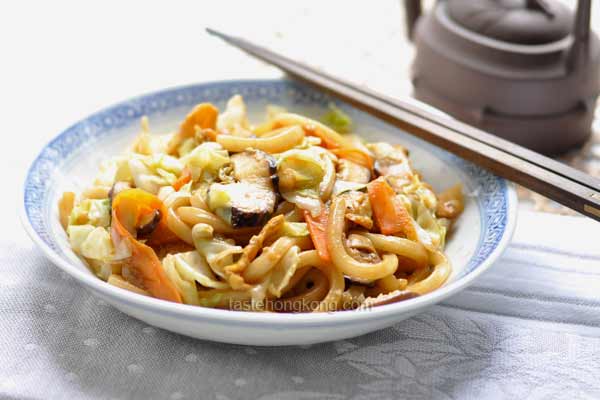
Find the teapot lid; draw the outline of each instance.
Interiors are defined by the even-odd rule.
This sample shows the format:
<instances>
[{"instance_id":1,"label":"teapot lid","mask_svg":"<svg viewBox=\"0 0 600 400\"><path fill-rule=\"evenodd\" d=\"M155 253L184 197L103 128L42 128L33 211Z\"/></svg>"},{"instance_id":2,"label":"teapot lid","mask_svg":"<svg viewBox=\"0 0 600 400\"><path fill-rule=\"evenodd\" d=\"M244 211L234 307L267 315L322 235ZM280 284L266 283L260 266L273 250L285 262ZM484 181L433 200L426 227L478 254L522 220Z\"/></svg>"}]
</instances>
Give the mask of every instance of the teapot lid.
<instances>
[{"instance_id":1,"label":"teapot lid","mask_svg":"<svg viewBox=\"0 0 600 400\"><path fill-rule=\"evenodd\" d=\"M465 28L490 38L517 44L532 45L546 44L560 40L566 37L571 33L573 21L572 13L566 6L554 0L447 0L447 10L450 17Z\"/></svg>"}]
</instances>

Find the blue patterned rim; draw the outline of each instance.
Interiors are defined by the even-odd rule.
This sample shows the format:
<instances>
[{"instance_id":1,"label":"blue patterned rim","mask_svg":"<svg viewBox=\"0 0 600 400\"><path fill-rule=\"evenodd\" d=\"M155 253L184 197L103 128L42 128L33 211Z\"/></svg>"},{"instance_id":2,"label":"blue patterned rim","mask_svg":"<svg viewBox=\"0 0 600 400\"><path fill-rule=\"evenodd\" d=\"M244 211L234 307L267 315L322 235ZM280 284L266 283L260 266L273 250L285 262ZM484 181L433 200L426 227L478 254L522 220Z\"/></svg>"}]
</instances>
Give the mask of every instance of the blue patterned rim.
<instances>
[{"instance_id":1,"label":"blue patterned rim","mask_svg":"<svg viewBox=\"0 0 600 400\"><path fill-rule=\"evenodd\" d=\"M52 192L52 178L55 171L67 162L68 158L80 147L92 140L104 136L110 131L137 122L142 115L159 115L176 108L190 107L202 101L211 101L222 104L233 94L240 93L249 103L256 101L276 103L285 97L298 105L325 106L335 99L314 88L295 81L277 80L249 80L216 82L169 89L129 100L103 110L75 124L64 131L44 147L31 166L27 174L24 185L24 209L30 232L35 235L51 250L65 258L60 246L52 237L51 222L45 212L44 202ZM457 280L469 274L485 263L490 256L506 238L506 231L509 224L509 212L511 191L506 181L478 167L473 164L425 142L411 138L441 159L454 167L478 185L479 191L478 199L482 234L475 252ZM387 126L385 123L335 100L342 107L352 115L356 114L373 126Z\"/></svg>"}]
</instances>

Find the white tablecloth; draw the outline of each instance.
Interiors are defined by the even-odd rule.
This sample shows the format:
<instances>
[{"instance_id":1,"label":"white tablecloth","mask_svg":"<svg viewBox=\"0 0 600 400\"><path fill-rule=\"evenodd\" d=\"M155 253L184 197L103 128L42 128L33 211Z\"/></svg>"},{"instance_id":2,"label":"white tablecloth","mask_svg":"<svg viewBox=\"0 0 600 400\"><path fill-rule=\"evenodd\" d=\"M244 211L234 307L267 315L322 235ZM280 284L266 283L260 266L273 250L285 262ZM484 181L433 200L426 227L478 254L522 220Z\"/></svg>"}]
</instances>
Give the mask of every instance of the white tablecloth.
<instances>
[{"instance_id":1,"label":"white tablecloth","mask_svg":"<svg viewBox=\"0 0 600 400\"><path fill-rule=\"evenodd\" d=\"M400 2L383 0L374 4L358 1L304 2L172 2L168 5L148 2L21 2L0 6L0 29L2 64L0 77L1 135L0 172L4 188L0 203L0 398L157 399L332 399L457 398L600 399L600 226L590 220L522 212L513 244L492 270L461 294L419 316L384 331L339 342L308 347L255 348L198 341L146 326L99 301L48 262L26 237L17 220L23 171L43 143L74 121L110 103L151 90L203 80L279 76L278 72L203 34L206 25L240 33L352 79L392 94L407 93L406 70L411 54L402 36Z\"/></svg>"},{"instance_id":2,"label":"white tablecloth","mask_svg":"<svg viewBox=\"0 0 600 400\"><path fill-rule=\"evenodd\" d=\"M596 399L600 398L600 266L600 225L586 219L522 212L512 246L492 269L467 290L425 313L383 331L348 340L306 347L263 348L218 344L196 340L151 327L117 311L81 288L76 282L53 266L27 239L2 237L0 248L1 283L0 294L0 398L71 399L349 399Z\"/></svg>"}]
</instances>

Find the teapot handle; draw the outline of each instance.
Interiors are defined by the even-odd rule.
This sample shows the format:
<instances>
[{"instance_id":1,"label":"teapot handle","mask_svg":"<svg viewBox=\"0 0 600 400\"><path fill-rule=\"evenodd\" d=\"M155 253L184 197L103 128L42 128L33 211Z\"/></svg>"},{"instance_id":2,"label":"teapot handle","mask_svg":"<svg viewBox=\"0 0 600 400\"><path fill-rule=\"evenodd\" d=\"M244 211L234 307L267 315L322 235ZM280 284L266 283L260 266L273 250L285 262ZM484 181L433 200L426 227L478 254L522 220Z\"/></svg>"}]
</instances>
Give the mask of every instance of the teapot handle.
<instances>
[{"instance_id":1,"label":"teapot handle","mask_svg":"<svg viewBox=\"0 0 600 400\"><path fill-rule=\"evenodd\" d=\"M591 16L592 0L578 0L577 7L575 14L575 19L573 29L573 34L574 40L568 57L566 66L569 71L572 71L585 65L588 56L591 26Z\"/></svg>"},{"instance_id":2,"label":"teapot handle","mask_svg":"<svg viewBox=\"0 0 600 400\"><path fill-rule=\"evenodd\" d=\"M421 14L422 10L421 0L400 0L404 2L405 8L405 19L406 23L407 35L408 39L412 41L415 27L417 21Z\"/></svg>"}]
</instances>

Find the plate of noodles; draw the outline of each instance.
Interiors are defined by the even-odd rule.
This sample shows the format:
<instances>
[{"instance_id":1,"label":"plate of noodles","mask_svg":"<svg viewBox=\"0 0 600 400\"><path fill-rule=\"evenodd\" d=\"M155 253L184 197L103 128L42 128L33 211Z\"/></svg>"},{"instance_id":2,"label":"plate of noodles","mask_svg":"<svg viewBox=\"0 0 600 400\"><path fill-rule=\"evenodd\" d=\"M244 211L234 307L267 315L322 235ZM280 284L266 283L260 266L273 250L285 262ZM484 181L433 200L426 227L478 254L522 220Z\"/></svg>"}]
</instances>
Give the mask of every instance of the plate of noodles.
<instances>
[{"instance_id":1,"label":"plate of noodles","mask_svg":"<svg viewBox=\"0 0 600 400\"><path fill-rule=\"evenodd\" d=\"M492 265L509 242L515 225L517 199L510 183L458 157L429 144L302 83L284 80L247 80L199 84L152 93L109 107L74 124L45 145L25 175L22 217L27 232L53 262L96 295L125 313L155 326L197 338L230 343L261 345L308 344L355 336L390 326L461 290Z\"/></svg>"}]
</instances>

